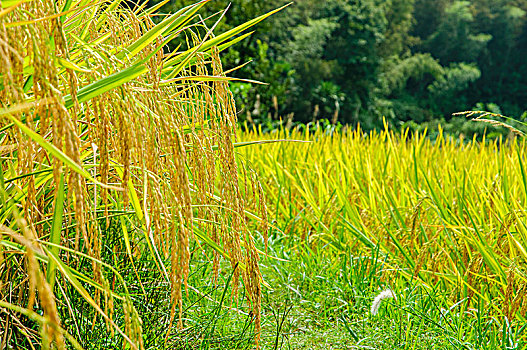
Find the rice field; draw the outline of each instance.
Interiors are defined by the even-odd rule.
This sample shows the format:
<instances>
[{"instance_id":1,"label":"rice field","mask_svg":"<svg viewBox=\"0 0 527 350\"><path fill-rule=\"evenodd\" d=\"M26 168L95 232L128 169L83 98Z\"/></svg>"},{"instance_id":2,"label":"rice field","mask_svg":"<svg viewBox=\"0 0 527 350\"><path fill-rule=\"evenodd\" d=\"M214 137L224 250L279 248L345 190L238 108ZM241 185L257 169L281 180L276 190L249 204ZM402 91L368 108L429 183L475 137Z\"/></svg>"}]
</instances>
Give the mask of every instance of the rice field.
<instances>
[{"instance_id":1,"label":"rice field","mask_svg":"<svg viewBox=\"0 0 527 350\"><path fill-rule=\"evenodd\" d=\"M216 13L211 27L204 26L198 14L207 1L201 1L158 19L159 5L130 7L120 0L96 1L7 0L0 2L0 350L7 349L347 349L365 348L518 349L526 346L527 231L524 207L527 201L526 144L523 139L483 142L454 140L441 133L433 142L423 134L322 130L289 131L283 128L267 135L258 130L239 131L236 108L220 58L223 51L250 35L249 29L280 9L262 15L224 33L212 33L225 13ZM165 52L167 42L175 40L181 44L173 53ZM371 307L378 294L392 297Z\"/></svg>"},{"instance_id":2,"label":"rice field","mask_svg":"<svg viewBox=\"0 0 527 350\"><path fill-rule=\"evenodd\" d=\"M378 275L384 285L397 291L397 287L417 283L429 290L440 290L448 302L442 308L460 307L462 313L478 319L478 310L489 310L488 316L500 321L500 325L513 325L516 329L525 328L527 308L527 221L525 214L527 199L527 182L525 164L527 145L524 139L499 140L478 142L448 138L440 129L438 138L433 142L423 134L386 131L367 134L360 131L335 132L316 127L313 131L292 131L282 129L274 133L264 134L255 129L239 134L242 141L275 140L297 140L302 142L280 142L253 146L240 151L241 157L249 162L258 174L268 201L269 219L282 230L273 234L283 235L290 241L292 250L307 246L334 261L342 260L349 252L356 255L378 251L383 261L383 273Z\"/></svg>"}]
</instances>

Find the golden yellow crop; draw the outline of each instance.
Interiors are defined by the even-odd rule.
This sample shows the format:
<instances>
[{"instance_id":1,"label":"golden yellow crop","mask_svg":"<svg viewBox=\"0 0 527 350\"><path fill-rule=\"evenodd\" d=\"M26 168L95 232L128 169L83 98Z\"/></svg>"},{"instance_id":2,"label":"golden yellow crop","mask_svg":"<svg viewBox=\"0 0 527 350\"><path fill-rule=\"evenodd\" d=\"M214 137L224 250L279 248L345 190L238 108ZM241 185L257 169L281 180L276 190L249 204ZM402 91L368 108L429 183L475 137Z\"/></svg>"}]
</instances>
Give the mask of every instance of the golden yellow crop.
<instances>
[{"instance_id":1,"label":"golden yellow crop","mask_svg":"<svg viewBox=\"0 0 527 350\"><path fill-rule=\"evenodd\" d=\"M304 140L310 143L284 142L254 146L241 152L260 175L268 200L269 214L288 235L308 240L314 248L323 248L337 254L346 251L357 252L370 249L378 249L387 256L386 268L394 271L391 276L402 276L407 279L417 278L427 285L437 287L449 294L453 303L468 297L469 304L482 300L497 314L525 321L527 303L523 302L527 294L527 177L525 163L527 149L525 140L470 142L448 138L441 133L434 142L422 134L396 133L389 131L367 134L360 131L329 133L320 129L314 132L282 131L265 135L257 130L241 133L242 141L273 139Z\"/></svg>"},{"instance_id":2,"label":"golden yellow crop","mask_svg":"<svg viewBox=\"0 0 527 350\"><path fill-rule=\"evenodd\" d=\"M78 328L64 329L57 310L57 278L69 284L62 286L83 299L78 305L69 305L69 315L76 319L71 309L86 303L96 311L93 324L99 316L134 349L144 348L141 320L124 279L116 269L129 263L145 298L147 293L133 262L147 254L156 264L155 276L162 276L170 289L170 320L167 326L167 339L173 330L171 326L177 315L181 327L183 290L189 274L190 244L196 238L212 247L215 279L221 255L234 267L232 287L235 295L242 278L254 319L258 341L260 325L261 280L256 249L245 219L246 203L251 203L265 217L265 206L261 194L249 199L241 197L232 136L236 129L236 109L220 59L219 53L248 36L244 31L279 10L272 11L223 33L211 33L225 13L217 14L215 24L200 37L201 21L198 12L209 0L200 1L154 22L156 11L162 4L149 8L146 2L131 9L121 0L98 1L80 0L0 0L0 308L15 321L22 315L28 318L11 325L10 336L17 341L65 348L65 338L78 349L78 344L70 333ZM116 229L119 233L113 252L123 252L121 261L104 258L103 249ZM165 54L166 44L175 38L184 45L173 53ZM35 321L39 325L40 333L26 331ZM114 320L117 305L121 321Z\"/></svg>"}]
</instances>

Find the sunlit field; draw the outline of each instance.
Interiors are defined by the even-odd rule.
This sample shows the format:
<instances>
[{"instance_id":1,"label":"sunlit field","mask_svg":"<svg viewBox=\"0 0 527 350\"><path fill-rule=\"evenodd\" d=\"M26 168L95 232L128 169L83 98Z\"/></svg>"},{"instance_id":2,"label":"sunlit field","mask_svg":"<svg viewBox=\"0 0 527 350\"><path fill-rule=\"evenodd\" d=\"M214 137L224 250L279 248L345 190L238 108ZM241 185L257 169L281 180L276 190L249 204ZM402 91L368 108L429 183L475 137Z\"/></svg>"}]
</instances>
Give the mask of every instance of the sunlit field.
<instances>
[{"instance_id":1,"label":"sunlit field","mask_svg":"<svg viewBox=\"0 0 527 350\"><path fill-rule=\"evenodd\" d=\"M304 141L266 144L243 149L240 153L256 170L268 199L269 218L282 231L273 233L291 250L314 259L327 259L328 269L333 265L342 266L335 275L347 278L357 273L353 264L348 267L345 261L353 260L355 256L374 256L382 267L364 278L377 280L373 284L391 288L396 294L405 295L418 285L425 293L440 294L440 300L428 297L440 313L458 315L457 324L475 322L488 325L487 335L478 334L478 327L468 327L458 331L458 341L468 340L476 347L490 346L487 337L499 330L505 332L499 337L510 337L512 346L521 339L525 347L527 275L527 221L525 217L527 186L525 168L526 142L516 139L475 142L444 137L441 133L433 143L422 134L395 133L389 131L367 134L360 131L335 132L319 128L314 131L290 132L284 129L266 135L254 130L240 134L242 141L272 139Z\"/></svg>"},{"instance_id":2,"label":"sunlit field","mask_svg":"<svg viewBox=\"0 0 527 350\"><path fill-rule=\"evenodd\" d=\"M259 14L233 25L221 26L228 9L202 13L210 4L204 0L160 14L167 3L75 0L0 0L0 350L9 349L193 349L523 349L527 347L527 218L526 142L521 138L474 141L446 136L434 129L434 139L418 133L388 131L367 133L349 128L296 125L302 132L281 128L270 132L240 127L241 106L235 91L248 93L253 80L231 76L247 65L224 68L225 56L237 58L231 49L251 36L254 26L290 5L266 12L252 6ZM270 130L278 125L278 98L273 94L274 120L260 123ZM331 93L337 85L326 84L338 110L344 95ZM256 38L259 57L267 66L266 47ZM452 72L475 71L474 66L451 66ZM320 29L335 27L324 20Z\"/></svg>"}]
</instances>

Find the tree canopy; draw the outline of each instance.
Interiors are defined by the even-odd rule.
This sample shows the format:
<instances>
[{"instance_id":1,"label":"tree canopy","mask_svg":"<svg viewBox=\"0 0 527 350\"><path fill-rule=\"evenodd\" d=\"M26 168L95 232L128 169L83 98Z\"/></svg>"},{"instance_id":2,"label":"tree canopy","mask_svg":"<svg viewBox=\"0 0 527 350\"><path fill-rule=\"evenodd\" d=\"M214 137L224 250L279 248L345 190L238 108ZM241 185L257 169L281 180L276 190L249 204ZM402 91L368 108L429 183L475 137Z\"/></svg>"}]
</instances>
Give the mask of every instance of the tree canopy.
<instances>
[{"instance_id":1,"label":"tree canopy","mask_svg":"<svg viewBox=\"0 0 527 350\"><path fill-rule=\"evenodd\" d=\"M527 0L477 0L467 1L445 0L301 0L259 26L256 33L229 51L225 59L226 65L232 68L251 60L250 64L232 73L237 77L259 80L269 84L265 86L242 83L232 84L242 116L253 122L271 122L288 115L293 121L304 123L320 119L354 125L361 124L364 129L382 128L383 117L394 126L438 120L450 121L453 112L482 107L513 116L520 117L526 108L527 92L527 4ZM233 2L218 28L225 30L278 6L285 4L284 0L241 0ZM211 2L208 10L210 15L225 9L229 2L225 0ZM172 0L163 8L168 11L193 2L193 0ZM213 24L217 16L205 21Z\"/></svg>"}]
</instances>

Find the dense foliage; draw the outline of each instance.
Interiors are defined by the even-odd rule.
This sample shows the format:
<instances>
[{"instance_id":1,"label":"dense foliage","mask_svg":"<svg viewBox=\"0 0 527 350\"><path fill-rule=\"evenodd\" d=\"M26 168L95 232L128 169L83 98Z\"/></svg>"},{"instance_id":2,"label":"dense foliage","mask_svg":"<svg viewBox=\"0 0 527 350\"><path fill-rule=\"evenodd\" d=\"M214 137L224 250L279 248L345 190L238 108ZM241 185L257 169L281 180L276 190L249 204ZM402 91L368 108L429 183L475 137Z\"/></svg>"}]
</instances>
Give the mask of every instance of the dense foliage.
<instances>
[{"instance_id":1,"label":"dense foliage","mask_svg":"<svg viewBox=\"0 0 527 350\"><path fill-rule=\"evenodd\" d=\"M326 1L304 0L297 2L258 28L256 34L231 50L225 57L229 69L252 59L254 61L234 74L238 76L268 82L269 86L254 86L243 83L234 84L233 88L238 100L238 106L245 108L242 117L255 122L271 122L281 117L304 123L319 119L356 125L360 123L364 129L381 128L383 116L394 126L445 119L450 122L452 112L471 109L483 109L521 118L527 99L527 17L527 0L477 0L467 1L445 0L330 0ZM245 0L233 2L224 26L228 28L267 10L284 4L285 0ZM164 9L177 8L194 0L171 0ZM224 8L229 0L213 1L218 10Z\"/></svg>"}]
</instances>

